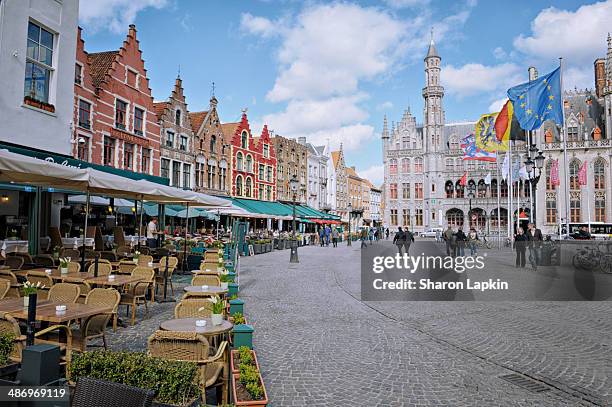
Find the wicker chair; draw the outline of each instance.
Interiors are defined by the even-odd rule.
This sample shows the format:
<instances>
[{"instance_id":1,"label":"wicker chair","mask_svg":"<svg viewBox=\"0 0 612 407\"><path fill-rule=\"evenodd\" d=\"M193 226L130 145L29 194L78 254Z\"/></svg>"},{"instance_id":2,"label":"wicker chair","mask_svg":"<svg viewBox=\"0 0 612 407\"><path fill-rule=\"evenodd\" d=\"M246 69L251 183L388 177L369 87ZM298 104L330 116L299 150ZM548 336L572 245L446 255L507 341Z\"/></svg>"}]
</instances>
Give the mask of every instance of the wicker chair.
<instances>
[{"instance_id":1,"label":"wicker chair","mask_svg":"<svg viewBox=\"0 0 612 407\"><path fill-rule=\"evenodd\" d=\"M137 267L137 264L135 263L131 260L120 260L118 273L125 274L131 274L133 270Z\"/></svg>"},{"instance_id":2,"label":"wicker chair","mask_svg":"<svg viewBox=\"0 0 612 407\"><path fill-rule=\"evenodd\" d=\"M53 257L50 255L41 254L43 255L38 255L34 257L34 263L42 267L53 268L55 267L55 263Z\"/></svg>"},{"instance_id":3,"label":"wicker chair","mask_svg":"<svg viewBox=\"0 0 612 407\"><path fill-rule=\"evenodd\" d=\"M44 272L34 271L29 271L26 275L26 280L35 285L39 282L44 288L38 290L38 298L43 299L47 299L47 296L50 289L54 284L53 279L48 275Z\"/></svg>"},{"instance_id":4,"label":"wicker chair","mask_svg":"<svg viewBox=\"0 0 612 407\"><path fill-rule=\"evenodd\" d=\"M205 395L205 388L217 387L217 401L221 400L221 404L227 404L228 388L228 370L227 342L223 341L218 348L214 355L210 355L211 348L208 341L205 337L194 332L184 332L166 331L158 330L149 337L148 342L148 353L152 356L172 360L193 361L197 363L201 371L201 385L203 388L202 395L204 404L206 404Z\"/></svg>"},{"instance_id":5,"label":"wicker chair","mask_svg":"<svg viewBox=\"0 0 612 407\"><path fill-rule=\"evenodd\" d=\"M69 283L73 285L77 285L80 289L80 294L78 299L77 300L78 303L85 303L85 300L87 296L91 290L91 286L87 281L80 279L73 279L67 278L63 281L66 283Z\"/></svg>"},{"instance_id":6,"label":"wicker chair","mask_svg":"<svg viewBox=\"0 0 612 407\"><path fill-rule=\"evenodd\" d=\"M209 269L213 271L216 271L219 266L220 268L218 261L213 262L209 261L202 261L200 264L200 265L199 269L203 271L207 269Z\"/></svg>"},{"instance_id":7,"label":"wicker chair","mask_svg":"<svg viewBox=\"0 0 612 407\"><path fill-rule=\"evenodd\" d=\"M103 259L108 260L112 262L114 262L118 261L118 257L117 256L114 252L110 251L101 251L100 254L100 259Z\"/></svg>"},{"instance_id":8,"label":"wicker chair","mask_svg":"<svg viewBox=\"0 0 612 407\"><path fill-rule=\"evenodd\" d=\"M3 280L9 281L10 285L9 291L7 292L6 297L19 297L20 295L18 284L18 280L15 274L8 270L0 270L0 279Z\"/></svg>"},{"instance_id":9,"label":"wicker chair","mask_svg":"<svg viewBox=\"0 0 612 407\"><path fill-rule=\"evenodd\" d=\"M117 255L121 257L126 255L132 253L132 249L130 246L124 245L119 245L116 250Z\"/></svg>"},{"instance_id":10,"label":"wicker chair","mask_svg":"<svg viewBox=\"0 0 612 407\"><path fill-rule=\"evenodd\" d=\"M11 287L11 283L9 280L1 279L0 280L0 299L4 299L9 291Z\"/></svg>"},{"instance_id":11,"label":"wicker chair","mask_svg":"<svg viewBox=\"0 0 612 407\"><path fill-rule=\"evenodd\" d=\"M140 251L140 253L146 255L150 255L151 253L151 251L149 247L141 245L139 249L136 245L136 250Z\"/></svg>"},{"instance_id":12,"label":"wicker chair","mask_svg":"<svg viewBox=\"0 0 612 407\"><path fill-rule=\"evenodd\" d=\"M213 263L211 262L217 263L219 257L218 252L217 250L211 251L213 250L207 250L204 254L204 261L206 262Z\"/></svg>"},{"instance_id":13,"label":"wicker chair","mask_svg":"<svg viewBox=\"0 0 612 407\"><path fill-rule=\"evenodd\" d=\"M34 263L34 261L32 257L29 253L14 253L13 256L20 257L22 257L24 260L24 264L25 264L29 265Z\"/></svg>"},{"instance_id":14,"label":"wicker chair","mask_svg":"<svg viewBox=\"0 0 612 407\"><path fill-rule=\"evenodd\" d=\"M205 274L197 274L192 278L191 285L196 286L208 285L211 286L220 286L220 279L217 275Z\"/></svg>"},{"instance_id":15,"label":"wicker chair","mask_svg":"<svg viewBox=\"0 0 612 407\"><path fill-rule=\"evenodd\" d=\"M88 341L97 338L102 338L103 346L105 350L107 348L105 332L106 327L110 319L115 316L121 297L119 293L116 289L110 288L106 289L102 288L95 288L88 293L85 304L107 307L111 309L111 312L94 315L82 320L78 329L72 329L73 345L76 351L85 352L87 348Z\"/></svg>"},{"instance_id":16,"label":"wicker chair","mask_svg":"<svg viewBox=\"0 0 612 407\"><path fill-rule=\"evenodd\" d=\"M98 276L106 276L112 273L112 266L109 261L108 263L99 261L98 264ZM90 264L87 271L88 273L93 275L95 270L95 263L91 263L93 264Z\"/></svg>"},{"instance_id":17,"label":"wicker chair","mask_svg":"<svg viewBox=\"0 0 612 407\"><path fill-rule=\"evenodd\" d=\"M138 265L141 266L148 266L149 263L153 262L153 257L149 255L141 254L138 259Z\"/></svg>"},{"instance_id":18,"label":"wicker chair","mask_svg":"<svg viewBox=\"0 0 612 407\"><path fill-rule=\"evenodd\" d=\"M76 260L81 258L81 254L79 250L77 250L70 248L65 248L63 252L63 257L69 257L72 259Z\"/></svg>"},{"instance_id":19,"label":"wicker chair","mask_svg":"<svg viewBox=\"0 0 612 407\"><path fill-rule=\"evenodd\" d=\"M71 406L74 407L105 407L112 406L135 407L150 407L154 398L155 391L113 382L87 377L80 377L77 382L75 391Z\"/></svg>"},{"instance_id":20,"label":"wicker chair","mask_svg":"<svg viewBox=\"0 0 612 407\"><path fill-rule=\"evenodd\" d=\"M146 297L146 293L154 282L155 273L154 270L148 267L143 267L137 266L132 272L132 276L141 278L141 281L131 284L127 292L121 294L120 305L126 305L129 311L130 305L132 308L131 321L131 325L135 324L136 307L141 304L145 304L145 315L148 314L148 309Z\"/></svg>"},{"instance_id":21,"label":"wicker chair","mask_svg":"<svg viewBox=\"0 0 612 407\"><path fill-rule=\"evenodd\" d=\"M49 301L63 304L67 304L76 303L79 297L80 293L80 288L78 285L69 283L55 283L49 290L47 298Z\"/></svg>"},{"instance_id":22,"label":"wicker chair","mask_svg":"<svg viewBox=\"0 0 612 407\"><path fill-rule=\"evenodd\" d=\"M4 262L5 265L9 267L13 270L19 270L24 266L25 260L23 257L15 256L10 255L12 256L7 256Z\"/></svg>"},{"instance_id":23,"label":"wicker chair","mask_svg":"<svg viewBox=\"0 0 612 407\"><path fill-rule=\"evenodd\" d=\"M174 313L175 318L183 318L202 317L204 318L212 316L212 304L207 298L199 297L189 297L183 299L175 306ZM205 308L205 309L200 311L200 308Z\"/></svg>"},{"instance_id":24,"label":"wicker chair","mask_svg":"<svg viewBox=\"0 0 612 407\"><path fill-rule=\"evenodd\" d=\"M174 294L172 280L172 276L178 264L178 258L174 257L167 257L165 256L160 258L159 265L160 263L159 275L157 275L155 279L156 291L159 286L163 291L164 281L164 273L166 265L166 258L168 262L168 271L167 280L170 286L172 297L174 297Z\"/></svg>"},{"instance_id":25,"label":"wicker chair","mask_svg":"<svg viewBox=\"0 0 612 407\"><path fill-rule=\"evenodd\" d=\"M77 262L72 261L68 263L68 273L76 273L80 272L81 268L81 264ZM59 271L61 269L61 265L60 265L57 267Z\"/></svg>"}]
</instances>

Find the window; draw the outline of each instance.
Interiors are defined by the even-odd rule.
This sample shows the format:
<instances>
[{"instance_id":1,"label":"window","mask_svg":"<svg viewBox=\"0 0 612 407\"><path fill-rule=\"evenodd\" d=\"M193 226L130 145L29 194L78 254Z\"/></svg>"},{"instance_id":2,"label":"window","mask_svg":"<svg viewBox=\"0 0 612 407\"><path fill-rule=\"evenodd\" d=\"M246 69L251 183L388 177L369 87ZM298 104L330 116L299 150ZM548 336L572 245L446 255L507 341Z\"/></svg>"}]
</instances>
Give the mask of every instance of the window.
<instances>
[{"instance_id":1,"label":"window","mask_svg":"<svg viewBox=\"0 0 612 407\"><path fill-rule=\"evenodd\" d=\"M264 198L264 188L262 184L260 184L258 188L258 194L256 198L260 200L263 200Z\"/></svg>"},{"instance_id":2,"label":"window","mask_svg":"<svg viewBox=\"0 0 612 407\"><path fill-rule=\"evenodd\" d=\"M557 222L557 209L556 200L550 199L546 201L546 223L551 224L556 224Z\"/></svg>"},{"instance_id":3,"label":"window","mask_svg":"<svg viewBox=\"0 0 612 407\"><path fill-rule=\"evenodd\" d=\"M506 180L502 180L500 185L501 197L502 198L507 198L509 193L507 181Z\"/></svg>"},{"instance_id":4,"label":"window","mask_svg":"<svg viewBox=\"0 0 612 407\"><path fill-rule=\"evenodd\" d=\"M397 160L395 159L391 159L390 161L389 168L390 174L393 175L397 174Z\"/></svg>"},{"instance_id":5,"label":"window","mask_svg":"<svg viewBox=\"0 0 612 407\"><path fill-rule=\"evenodd\" d=\"M180 187L181 164L181 163L177 161L173 161L172 166L172 186L176 187Z\"/></svg>"},{"instance_id":6,"label":"window","mask_svg":"<svg viewBox=\"0 0 612 407\"><path fill-rule=\"evenodd\" d=\"M252 173L253 171L253 162L252 157L251 155L247 155L246 158L246 171Z\"/></svg>"},{"instance_id":7,"label":"window","mask_svg":"<svg viewBox=\"0 0 612 407\"><path fill-rule=\"evenodd\" d=\"M580 200L578 199L571 199L570 202L570 222L575 223L579 223L580 221Z\"/></svg>"},{"instance_id":8,"label":"window","mask_svg":"<svg viewBox=\"0 0 612 407\"><path fill-rule=\"evenodd\" d=\"M263 155L265 158L269 158L269 146L268 144L264 144L263 147Z\"/></svg>"},{"instance_id":9,"label":"window","mask_svg":"<svg viewBox=\"0 0 612 407\"><path fill-rule=\"evenodd\" d=\"M112 137L105 136L104 139L104 165L110 166L114 166L115 146L115 139L111 138Z\"/></svg>"},{"instance_id":10,"label":"window","mask_svg":"<svg viewBox=\"0 0 612 407\"><path fill-rule=\"evenodd\" d=\"M40 102L49 103L49 87L53 70L54 35L50 32L32 22L29 22L28 29L28 34L25 75L24 90L24 97L28 97Z\"/></svg>"},{"instance_id":11,"label":"window","mask_svg":"<svg viewBox=\"0 0 612 407\"><path fill-rule=\"evenodd\" d=\"M597 189L605 189L605 162L601 159L599 159L595 161L594 166L594 188Z\"/></svg>"},{"instance_id":12,"label":"window","mask_svg":"<svg viewBox=\"0 0 612 407\"><path fill-rule=\"evenodd\" d=\"M595 198L595 221L598 222L604 222L606 221L605 210L606 212L605 204L605 200L604 196L600 196Z\"/></svg>"},{"instance_id":13,"label":"window","mask_svg":"<svg viewBox=\"0 0 612 407\"><path fill-rule=\"evenodd\" d=\"M264 179L264 174L265 166L263 164L259 164L259 180L263 181Z\"/></svg>"},{"instance_id":14,"label":"window","mask_svg":"<svg viewBox=\"0 0 612 407\"><path fill-rule=\"evenodd\" d=\"M391 209L390 212L390 219L391 225L396 226L397 226L398 222L398 218L397 209Z\"/></svg>"},{"instance_id":15,"label":"window","mask_svg":"<svg viewBox=\"0 0 612 407\"><path fill-rule=\"evenodd\" d=\"M246 131L243 131L241 135L241 147L244 148L248 148L248 135Z\"/></svg>"},{"instance_id":16,"label":"window","mask_svg":"<svg viewBox=\"0 0 612 407\"><path fill-rule=\"evenodd\" d=\"M405 199L409 199L410 197L410 183L402 183L402 198Z\"/></svg>"},{"instance_id":17,"label":"window","mask_svg":"<svg viewBox=\"0 0 612 407\"><path fill-rule=\"evenodd\" d=\"M135 134L142 135L144 130L144 110L136 107L134 111L134 132Z\"/></svg>"},{"instance_id":18,"label":"window","mask_svg":"<svg viewBox=\"0 0 612 407\"><path fill-rule=\"evenodd\" d=\"M238 175L236 178L236 195L238 196L242 196L243 194L243 179L241 175Z\"/></svg>"},{"instance_id":19,"label":"window","mask_svg":"<svg viewBox=\"0 0 612 407\"><path fill-rule=\"evenodd\" d=\"M170 164L170 160L163 158L161 160L161 168L160 173L161 177L165 178L169 178Z\"/></svg>"},{"instance_id":20,"label":"window","mask_svg":"<svg viewBox=\"0 0 612 407\"><path fill-rule=\"evenodd\" d=\"M151 151L151 149L142 147L141 168L141 172L146 173L150 173Z\"/></svg>"},{"instance_id":21,"label":"window","mask_svg":"<svg viewBox=\"0 0 612 407\"><path fill-rule=\"evenodd\" d=\"M578 130L578 128L573 126L567 128L568 141L579 141Z\"/></svg>"},{"instance_id":22,"label":"window","mask_svg":"<svg viewBox=\"0 0 612 407\"><path fill-rule=\"evenodd\" d=\"M134 146L133 144L125 143L124 144L124 169L133 170L133 166Z\"/></svg>"},{"instance_id":23,"label":"window","mask_svg":"<svg viewBox=\"0 0 612 407\"><path fill-rule=\"evenodd\" d=\"M272 166L267 166L267 170L266 179L267 182L272 182L273 169Z\"/></svg>"},{"instance_id":24,"label":"window","mask_svg":"<svg viewBox=\"0 0 612 407\"><path fill-rule=\"evenodd\" d=\"M246 179L246 183L245 188L246 197L251 197L252 191L252 182L251 177L247 177Z\"/></svg>"},{"instance_id":25,"label":"window","mask_svg":"<svg viewBox=\"0 0 612 407\"><path fill-rule=\"evenodd\" d=\"M423 171L423 159L421 158L415 158L415 173L422 173Z\"/></svg>"},{"instance_id":26,"label":"window","mask_svg":"<svg viewBox=\"0 0 612 407\"><path fill-rule=\"evenodd\" d=\"M545 169L546 190L551 191L555 190L555 185L553 184L551 175L553 162L549 160L546 164Z\"/></svg>"},{"instance_id":27,"label":"window","mask_svg":"<svg viewBox=\"0 0 612 407\"><path fill-rule=\"evenodd\" d=\"M408 209L403 209L403 213L402 215L403 219L402 224L406 226L410 225L410 210Z\"/></svg>"},{"instance_id":28,"label":"window","mask_svg":"<svg viewBox=\"0 0 612 407\"><path fill-rule=\"evenodd\" d=\"M74 80L75 84L82 84L82 72L83 68L81 64L77 63L75 63L75 73Z\"/></svg>"},{"instance_id":29,"label":"window","mask_svg":"<svg viewBox=\"0 0 612 407\"><path fill-rule=\"evenodd\" d=\"M579 161L577 160L572 160L570 163L569 167L570 185L570 189L575 190L579 190L580 188L578 176L580 165Z\"/></svg>"},{"instance_id":30,"label":"window","mask_svg":"<svg viewBox=\"0 0 612 407\"><path fill-rule=\"evenodd\" d=\"M410 160L407 158L405 158L401 160L402 173L406 174L409 173L410 169Z\"/></svg>"},{"instance_id":31,"label":"window","mask_svg":"<svg viewBox=\"0 0 612 407\"><path fill-rule=\"evenodd\" d=\"M89 138L84 136L78 136L77 155L77 159L85 161L89 161Z\"/></svg>"},{"instance_id":32,"label":"window","mask_svg":"<svg viewBox=\"0 0 612 407\"><path fill-rule=\"evenodd\" d=\"M423 199L423 184L421 183L415 183L415 198L418 199Z\"/></svg>"},{"instance_id":33,"label":"window","mask_svg":"<svg viewBox=\"0 0 612 407\"><path fill-rule=\"evenodd\" d=\"M447 158L445 162L446 170L449 171L453 171L454 169L454 160L450 158Z\"/></svg>"},{"instance_id":34,"label":"window","mask_svg":"<svg viewBox=\"0 0 612 407\"><path fill-rule=\"evenodd\" d=\"M181 126L181 112L180 110L176 110L175 115L175 125L180 126Z\"/></svg>"},{"instance_id":35,"label":"window","mask_svg":"<svg viewBox=\"0 0 612 407\"><path fill-rule=\"evenodd\" d=\"M191 188L191 182L190 184L191 176L191 166L192 165L184 163L186 164L183 164L183 188Z\"/></svg>"},{"instance_id":36,"label":"window","mask_svg":"<svg viewBox=\"0 0 612 407\"><path fill-rule=\"evenodd\" d=\"M272 187L269 185L267 185L266 188L266 199L267 201L271 201L272 199Z\"/></svg>"},{"instance_id":37,"label":"window","mask_svg":"<svg viewBox=\"0 0 612 407\"><path fill-rule=\"evenodd\" d=\"M115 111L115 127L121 129L125 130L126 126L127 110L127 103L116 98Z\"/></svg>"},{"instance_id":38,"label":"window","mask_svg":"<svg viewBox=\"0 0 612 407\"><path fill-rule=\"evenodd\" d=\"M181 135L180 138L180 142L179 149L182 151L187 151L188 143L188 137L186 136Z\"/></svg>"},{"instance_id":39,"label":"window","mask_svg":"<svg viewBox=\"0 0 612 407\"><path fill-rule=\"evenodd\" d=\"M226 168L221 167L219 173L219 190L225 190L226 176Z\"/></svg>"},{"instance_id":40,"label":"window","mask_svg":"<svg viewBox=\"0 0 612 407\"><path fill-rule=\"evenodd\" d=\"M243 171L243 156L241 152L238 152L237 155L236 162L236 166L238 171Z\"/></svg>"},{"instance_id":41,"label":"window","mask_svg":"<svg viewBox=\"0 0 612 407\"><path fill-rule=\"evenodd\" d=\"M491 195L492 198L497 198L498 194L497 187L497 181L496 179L492 179L490 187Z\"/></svg>"},{"instance_id":42,"label":"window","mask_svg":"<svg viewBox=\"0 0 612 407\"><path fill-rule=\"evenodd\" d=\"M216 151L216 136L214 135L212 135L210 139L210 152L213 153Z\"/></svg>"},{"instance_id":43,"label":"window","mask_svg":"<svg viewBox=\"0 0 612 407\"><path fill-rule=\"evenodd\" d=\"M174 132L170 131L166 131L166 144L165 142L166 147L173 148L174 146L174 139L175 135Z\"/></svg>"},{"instance_id":44,"label":"window","mask_svg":"<svg viewBox=\"0 0 612 407\"><path fill-rule=\"evenodd\" d=\"M415 218L415 222L416 226L423 226L423 209L416 209Z\"/></svg>"},{"instance_id":45,"label":"window","mask_svg":"<svg viewBox=\"0 0 612 407\"><path fill-rule=\"evenodd\" d=\"M397 199L398 196L397 185L396 183L391 183L390 186L390 199Z\"/></svg>"},{"instance_id":46,"label":"window","mask_svg":"<svg viewBox=\"0 0 612 407\"><path fill-rule=\"evenodd\" d=\"M195 165L195 186L198 187L202 187L203 185L204 173L203 175L204 169L204 164L202 163L196 162Z\"/></svg>"},{"instance_id":47,"label":"window","mask_svg":"<svg viewBox=\"0 0 612 407\"><path fill-rule=\"evenodd\" d=\"M209 162L208 167L207 184L208 188L214 188L215 182L215 170L216 166L210 163Z\"/></svg>"},{"instance_id":48,"label":"window","mask_svg":"<svg viewBox=\"0 0 612 407\"><path fill-rule=\"evenodd\" d=\"M90 117L91 111L91 104L81 99L80 98L79 104L78 126L83 128L90 129L91 127Z\"/></svg>"},{"instance_id":49,"label":"window","mask_svg":"<svg viewBox=\"0 0 612 407\"><path fill-rule=\"evenodd\" d=\"M435 184L432 183L431 186L431 192L434 193L435 193Z\"/></svg>"}]
</instances>

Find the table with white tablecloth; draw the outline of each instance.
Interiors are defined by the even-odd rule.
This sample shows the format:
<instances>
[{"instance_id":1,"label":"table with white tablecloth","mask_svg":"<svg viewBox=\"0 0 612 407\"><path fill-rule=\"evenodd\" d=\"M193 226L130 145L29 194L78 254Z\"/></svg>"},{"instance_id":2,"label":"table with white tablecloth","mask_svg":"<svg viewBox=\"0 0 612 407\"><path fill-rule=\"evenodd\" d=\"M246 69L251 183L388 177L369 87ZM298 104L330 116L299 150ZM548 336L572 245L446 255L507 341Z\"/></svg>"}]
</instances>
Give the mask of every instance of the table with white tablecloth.
<instances>
[{"instance_id":1,"label":"table with white tablecloth","mask_svg":"<svg viewBox=\"0 0 612 407\"><path fill-rule=\"evenodd\" d=\"M66 248L73 248L75 247L75 243L76 241L76 246L77 248L82 246L83 244L83 238L79 237L80 238L62 238L62 243L65 249ZM94 247L94 238L86 238L85 241L85 246L88 247Z\"/></svg>"},{"instance_id":2,"label":"table with white tablecloth","mask_svg":"<svg viewBox=\"0 0 612 407\"><path fill-rule=\"evenodd\" d=\"M138 243L138 236L130 235L126 235L125 237L125 241L126 245L132 246L136 246ZM114 244L114 236L110 235L105 235L107 236L103 236L105 246L110 247ZM145 236L140 236L140 241L141 245L145 245L147 244L147 240Z\"/></svg>"},{"instance_id":3,"label":"table with white tablecloth","mask_svg":"<svg viewBox=\"0 0 612 407\"><path fill-rule=\"evenodd\" d=\"M27 240L0 240L0 250L4 251L6 254L15 253L28 253L29 249L29 245Z\"/></svg>"}]
</instances>

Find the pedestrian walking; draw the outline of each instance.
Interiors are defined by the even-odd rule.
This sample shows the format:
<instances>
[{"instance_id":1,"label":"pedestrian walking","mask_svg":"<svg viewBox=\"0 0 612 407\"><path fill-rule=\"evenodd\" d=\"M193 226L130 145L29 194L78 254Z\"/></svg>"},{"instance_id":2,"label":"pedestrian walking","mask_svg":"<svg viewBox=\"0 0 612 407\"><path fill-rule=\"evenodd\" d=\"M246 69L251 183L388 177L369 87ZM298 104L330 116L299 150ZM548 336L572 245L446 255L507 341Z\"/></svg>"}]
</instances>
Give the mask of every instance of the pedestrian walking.
<instances>
[{"instance_id":1,"label":"pedestrian walking","mask_svg":"<svg viewBox=\"0 0 612 407\"><path fill-rule=\"evenodd\" d=\"M478 234L474 228L471 228L469 233L468 234L468 243L470 250L470 254L472 257L477 255L477 241L479 240L478 235Z\"/></svg>"},{"instance_id":2,"label":"pedestrian walking","mask_svg":"<svg viewBox=\"0 0 612 407\"><path fill-rule=\"evenodd\" d=\"M465 246L467 238L467 237L461 228L459 228L456 234L457 253L455 254L462 257L465 256Z\"/></svg>"},{"instance_id":3,"label":"pedestrian walking","mask_svg":"<svg viewBox=\"0 0 612 407\"><path fill-rule=\"evenodd\" d=\"M446 250L447 256L454 256L453 240L454 234L453 230L452 229L449 225L442 237L445 242L446 246Z\"/></svg>"},{"instance_id":4,"label":"pedestrian walking","mask_svg":"<svg viewBox=\"0 0 612 407\"><path fill-rule=\"evenodd\" d=\"M402 250L404 246L405 240L406 242L406 235L404 231L403 231L401 227L398 227L398 231L395 235L393 239L393 244L395 244L398 248L399 254L402 255ZM388 228L387 231L388 233Z\"/></svg>"},{"instance_id":5,"label":"pedestrian walking","mask_svg":"<svg viewBox=\"0 0 612 407\"><path fill-rule=\"evenodd\" d=\"M363 228L360 232L360 239L361 243L360 247L363 248L363 247L367 247L367 243L366 243L369 237L369 236L368 232L366 228Z\"/></svg>"},{"instance_id":6,"label":"pedestrian walking","mask_svg":"<svg viewBox=\"0 0 612 407\"><path fill-rule=\"evenodd\" d=\"M525 254L526 252L528 241L528 237L524 233L522 226L517 229L517 235L515 235L515 240L514 244L516 252L516 267L525 268L526 262Z\"/></svg>"},{"instance_id":7,"label":"pedestrian walking","mask_svg":"<svg viewBox=\"0 0 612 407\"><path fill-rule=\"evenodd\" d=\"M409 255L409 251L411 244L415 241L413 233L407 229L405 231L405 238L404 245L405 253Z\"/></svg>"},{"instance_id":8,"label":"pedestrian walking","mask_svg":"<svg viewBox=\"0 0 612 407\"><path fill-rule=\"evenodd\" d=\"M528 225L528 229L527 236L529 243L529 260L534 270L537 270L537 267L540 263L540 256L543 239L543 236L541 230L537 228L534 223L530 222Z\"/></svg>"},{"instance_id":9,"label":"pedestrian walking","mask_svg":"<svg viewBox=\"0 0 612 407\"><path fill-rule=\"evenodd\" d=\"M324 227L321 227L319 230L319 242L321 247L325 246L324 245L325 239L325 232Z\"/></svg>"},{"instance_id":10,"label":"pedestrian walking","mask_svg":"<svg viewBox=\"0 0 612 407\"><path fill-rule=\"evenodd\" d=\"M336 227L335 227L333 228L332 229L332 239L333 247L337 247L338 240L339 234L339 233Z\"/></svg>"},{"instance_id":11,"label":"pedestrian walking","mask_svg":"<svg viewBox=\"0 0 612 407\"><path fill-rule=\"evenodd\" d=\"M369 237L369 238L370 245L372 245L373 239L374 241L374 229L372 228L370 228L368 233Z\"/></svg>"},{"instance_id":12,"label":"pedestrian walking","mask_svg":"<svg viewBox=\"0 0 612 407\"><path fill-rule=\"evenodd\" d=\"M153 217L148 224L147 227L146 231L147 245L149 248L156 248L157 246L157 235L158 237L157 223L158 221L156 217Z\"/></svg>"},{"instance_id":13,"label":"pedestrian walking","mask_svg":"<svg viewBox=\"0 0 612 407\"><path fill-rule=\"evenodd\" d=\"M442 239L441 238L442 233L441 230L436 230L436 233L435 238L437 243L440 243Z\"/></svg>"},{"instance_id":14,"label":"pedestrian walking","mask_svg":"<svg viewBox=\"0 0 612 407\"><path fill-rule=\"evenodd\" d=\"M379 239L379 230L377 227L374 233L375 241L378 241Z\"/></svg>"},{"instance_id":15,"label":"pedestrian walking","mask_svg":"<svg viewBox=\"0 0 612 407\"><path fill-rule=\"evenodd\" d=\"M389 232L390 234L389 228L386 228L385 234L386 238L387 241L389 238Z\"/></svg>"},{"instance_id":16,"label":"pedestrian walking","mask_svg":"<svg viewBox=\"0 0 612 407\"><path fill-rule=\"evenodd\" d=\"M331 229L328 224L327 226L326 224L325 229L325 242L326 246L329 246L331 233Z\"/></svg>"}]
</instances>

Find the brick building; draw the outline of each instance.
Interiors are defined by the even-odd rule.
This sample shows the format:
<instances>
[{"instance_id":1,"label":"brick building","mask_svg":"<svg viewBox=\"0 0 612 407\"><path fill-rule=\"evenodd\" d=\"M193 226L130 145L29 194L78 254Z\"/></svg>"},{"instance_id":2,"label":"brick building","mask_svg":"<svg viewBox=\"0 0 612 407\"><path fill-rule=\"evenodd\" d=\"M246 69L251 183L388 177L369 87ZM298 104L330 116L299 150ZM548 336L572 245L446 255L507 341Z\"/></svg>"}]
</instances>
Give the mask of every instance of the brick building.
<instances>
[{"instance_id":1,"label":"brick building","mask_svg":"<svg viewBox=\"0 0 612 407\"><path fill-rule=\"evenodd\" d=\"M272 201L276 200L276 176L277 160L275 151L266 125L264 126L260 137L256 138L252 136L246 112L244 110L240 122L222 124L222 130L227 144L229 144L230 152L231 183L230 196Z\"/></svg>"},{"instance_id":2,"label":"brick building","mask_svg":"<svg viewBox=\"0 0 612 407\"><path fill-rule=\"evenodd\" d=\"M189 112L194 136L194 143L193 147L195 158L194 166L195 172L195 189L198 191L215 195L227 196L230 192L231 183L228 177L230 156L230 149L229 142L225 140L224 135L217 111L217 107L218 101L213 95L210 101L209 111Z\"/></svg>"},{"instance_id":3,"label":"brick building","mask_svg":"<svg viewBox=\"0 0 612 407\"><path fill-rule=\"evenodd\" d=\"M331 151L332 164L331 167L330 176L331 180L330 185L331 190L335 191L335 199L332 198L332 213L341 216L343 222L348 222L348 211L347 207L349 200L348 188L347 171L344 159L343 147L341 143L339 151Z\"/></svg>"},{"instance_id":4,"label":"brick building","mask_svg":"<svg viewBox=\"0 0 612 407\"><path fill-rule=\"evenodd\" d=\"M194 139L190 117L188 113L182 85L182 80L177 76L173 91L167 101L153 103L160 127L161 140L160 157L160 176L168 179L171 186L188 189L193 188L193 169L194 155L193 151Z\"/></svg>"},{"instance_id":5,"label":"brick building","mask_svg":"<svg viewBox=\"0 0 612 407\"><path fill-rule=\"evenodd\" d=\"M78 32L75 73L74 124L75 141L72 153L75 157L85 161L144 174L160 175L160 128L158 124L148 79L134 25L130 25L127 36L119 50L91 53L85 51L80 28Z\"/></svg>"},{"instance_id":6,"label":"brick building","mask_svg":"<svg viewBox=\"0 0 612 407\"><path fill-rule=\"evenodd\" d=\"M293 200L293 196L291 191L289 182L295 174L300 182L300 186L296 197L296 202L307 204L306 196L307 192L307 174L308 162L307 157L308 151L305 138L301 140L296 140L287 138L277 135L272 138L277 158L277 177L276 181L277 187L277 200L289 202Z\"/></svg>"}]
</instances>

